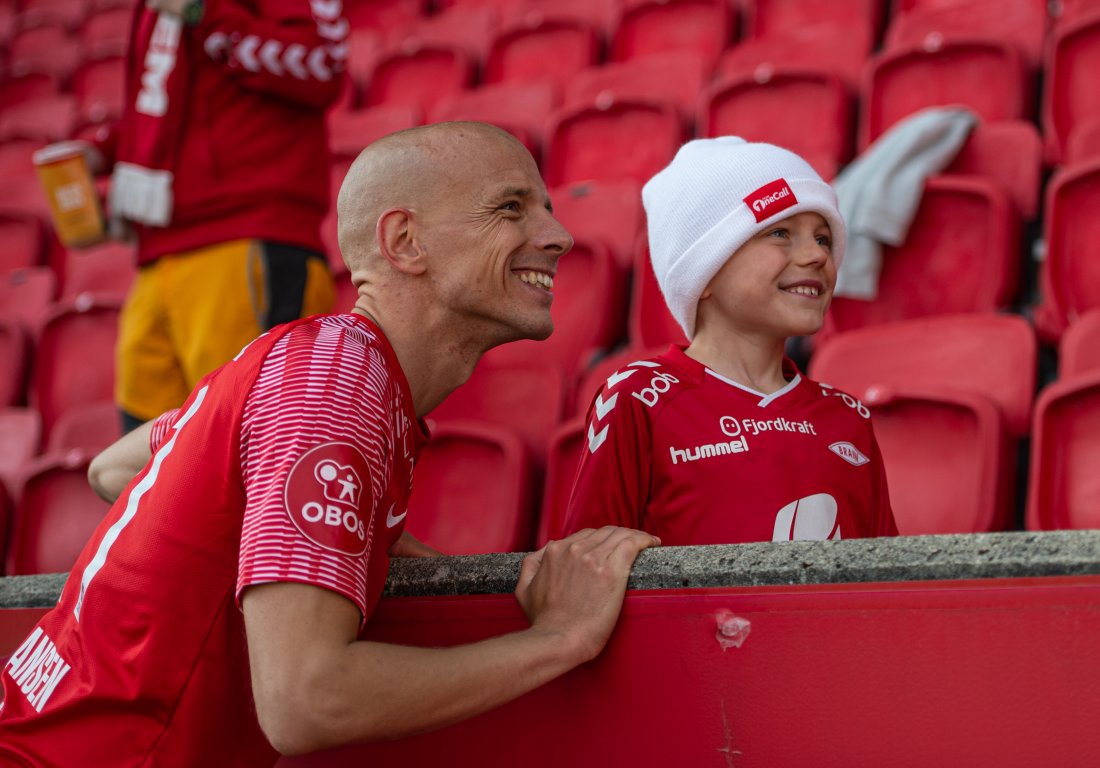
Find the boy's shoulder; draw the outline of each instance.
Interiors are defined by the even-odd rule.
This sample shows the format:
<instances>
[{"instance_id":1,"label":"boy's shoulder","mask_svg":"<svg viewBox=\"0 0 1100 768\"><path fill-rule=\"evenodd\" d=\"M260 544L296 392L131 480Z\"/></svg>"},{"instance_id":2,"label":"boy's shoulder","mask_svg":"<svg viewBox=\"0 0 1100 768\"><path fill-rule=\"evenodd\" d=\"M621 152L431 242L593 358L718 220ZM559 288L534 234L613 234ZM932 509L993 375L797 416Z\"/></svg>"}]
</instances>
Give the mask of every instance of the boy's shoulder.
<instances>
[{"instance_id":1,"label":"boy's shoulder","mask_svg":"<svg viewBox=\"0 0 1100 768\"><path fill-rule=\"evenodd\" d=\"M650 410L658 410L683 390L700 386L703 380L704 366L688 358L678 347L672 347L666 352L625 362L616 368L602 384L596 399L608 404L614 397L617 404L619 398L629 399L635 406Z\"/></svg>"}]
</instances>

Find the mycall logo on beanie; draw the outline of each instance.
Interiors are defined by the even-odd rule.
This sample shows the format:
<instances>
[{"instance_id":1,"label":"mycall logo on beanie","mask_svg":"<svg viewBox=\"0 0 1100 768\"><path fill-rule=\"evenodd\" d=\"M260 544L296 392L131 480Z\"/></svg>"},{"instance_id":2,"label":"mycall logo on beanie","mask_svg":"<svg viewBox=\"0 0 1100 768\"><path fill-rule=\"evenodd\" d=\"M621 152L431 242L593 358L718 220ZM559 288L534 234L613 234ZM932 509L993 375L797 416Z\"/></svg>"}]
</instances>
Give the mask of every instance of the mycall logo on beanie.
<instances>
[{"instance_id":1,"label":"mycall logo on beanie","mask_svg":"<svg viewBox=\"0 0 1100 768\"><path fill-rule=\"evenodd\" d=\"M759 223L776 214L797 204L797 200L789 185L784 179L780 178L758 189L746 197L744 201L753 212L755 219Z\"/></svg>"}]
</instances>

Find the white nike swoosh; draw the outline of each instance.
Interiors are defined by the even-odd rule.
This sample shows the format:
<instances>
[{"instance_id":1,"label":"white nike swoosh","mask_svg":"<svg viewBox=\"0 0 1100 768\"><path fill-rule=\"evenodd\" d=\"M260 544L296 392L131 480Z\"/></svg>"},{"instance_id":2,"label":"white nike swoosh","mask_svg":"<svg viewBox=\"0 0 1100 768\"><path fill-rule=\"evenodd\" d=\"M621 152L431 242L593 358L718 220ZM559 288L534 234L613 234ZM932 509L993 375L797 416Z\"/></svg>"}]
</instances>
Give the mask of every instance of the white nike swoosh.
<instances>
[{"instance_id":1,"label":"white nike swoosh","mask_svg":"<svg viewBox=\"0 0 1100 768\"><path fill-rule=\"evenodd\" d=\"M392 515L395 504L391 504L391 506L387 513L387 518L386 522L387 528L392 528L399 524L406 516L408 511L407 508L404 512L397 516Z\"/></svg>"}]
</instances>

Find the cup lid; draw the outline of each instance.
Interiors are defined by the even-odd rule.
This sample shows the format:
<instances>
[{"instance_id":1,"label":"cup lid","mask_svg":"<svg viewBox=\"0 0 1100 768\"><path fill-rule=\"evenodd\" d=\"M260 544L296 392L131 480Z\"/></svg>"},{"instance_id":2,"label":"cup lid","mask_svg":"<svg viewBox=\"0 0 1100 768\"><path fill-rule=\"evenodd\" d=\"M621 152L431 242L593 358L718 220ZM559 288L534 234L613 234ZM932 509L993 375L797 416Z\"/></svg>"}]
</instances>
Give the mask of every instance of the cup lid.
<instances>
[{"instance_id":1,"label":"cup lid","mask_svg":"<svg viewBox=\"0 0 1100 768\"><path fill-rule=\"evenodd\" d=\"M34 152L32 156L32 162L36 165L44 165L69 159L83 155L83 149L77 142L60 142L42 148Z\"/></svg>"}]
</instances>

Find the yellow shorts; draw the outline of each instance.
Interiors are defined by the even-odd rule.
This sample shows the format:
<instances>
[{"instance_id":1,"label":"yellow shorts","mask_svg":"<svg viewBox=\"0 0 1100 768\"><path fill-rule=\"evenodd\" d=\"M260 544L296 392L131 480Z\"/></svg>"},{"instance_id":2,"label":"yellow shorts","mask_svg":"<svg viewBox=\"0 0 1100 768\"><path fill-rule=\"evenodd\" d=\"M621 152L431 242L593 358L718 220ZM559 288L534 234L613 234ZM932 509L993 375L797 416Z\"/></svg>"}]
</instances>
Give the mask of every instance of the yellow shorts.
<instances>
[{"instance_id":1,"label":"yellow shorts","mask_svg":"<svg viewBox=\"0 0 1100 768\"><path fill-rule=\"evenodd\" d=\"M140 269L122 312L117 350L116 400L123 413L141 422L181 405L199 379L237 354L244 346L262 332L280 323L333 310L334 284L323 255L295 247L255 240L239 240L161 258Z\"/></svg>"}]
</instances>

